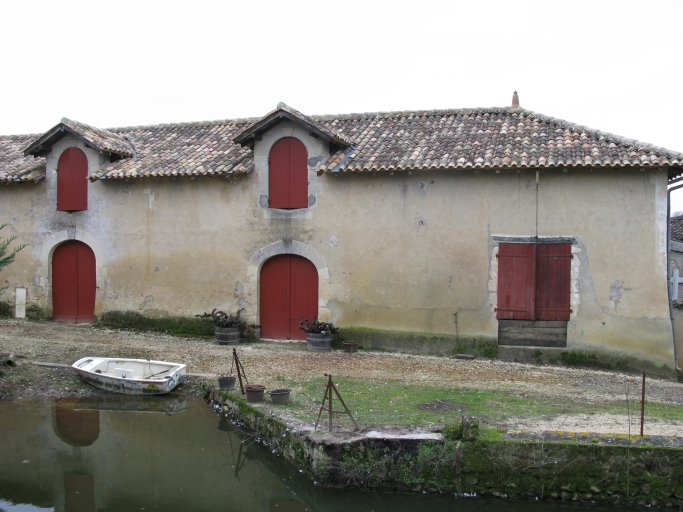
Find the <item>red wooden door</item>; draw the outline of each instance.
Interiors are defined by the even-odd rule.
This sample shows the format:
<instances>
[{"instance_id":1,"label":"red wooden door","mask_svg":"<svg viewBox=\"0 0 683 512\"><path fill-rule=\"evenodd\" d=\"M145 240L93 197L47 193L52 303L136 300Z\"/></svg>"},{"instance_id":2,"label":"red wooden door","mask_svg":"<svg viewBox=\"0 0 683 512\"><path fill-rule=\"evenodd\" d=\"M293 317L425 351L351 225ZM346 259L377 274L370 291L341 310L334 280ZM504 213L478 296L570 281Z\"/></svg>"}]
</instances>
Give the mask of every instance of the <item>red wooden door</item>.
<instances>
[{"instance_id":1,"label":"red wooden door","mask_svg":"<svg viewBox=\"0 0 683 512\"><path fill-rule=\"evenodd\" d=\"M536 246L536 319L549 321L556 320L570 320L570 304L571 244L546 244Z\"/></svg>"},{"instance_id":2,"label":"red wooden door","mask_svg":"<svg viewBox=\"0 0 683 512\"><path fill-rule=\"evenodd\" d=\"M94 252L85 244L74 239L60 244L53 253L52 264L53 320L77 323L87 323L95 321L96 272Z\"/></svg>"},{"instance_id":3,"label":"red wooden door","mask_svg":"<svg viewBox=\"0 0 683 512\"><path fill-rule=\"evenodd\" d=\"M529 244L515 244L501 243L499 247L498 260L497 319L534 320L535 310L534 298L535 294L535 245Z\"/></svg>"},{"instance_id":4,"label":"red wooden door","mask_svg":"<svg viewBox=\"0 0 683 512\"><path fill-rule=\"evenodd\" d=\"M57 210L64 211L80 211L87 210L88 180L87 182L88 166L87 156L79 148L69 147L61 155L58 162L57 183Z\"/></svg>"},{"instance_id":5,"label":"red wooden door","mask_svg":"<svg viewBox=\"0 0 683 512\"><path fill-rule=\"evenodd\" d=\"M295 138L287 137L277 141L271 149L269 160L269 207L286 209L303 208L308 208L308 177L307 152L303 143Z\"/></svg>"},{"instance_id":6,"label":"red wooden door","mask_svg":"<svg viewBox=\"0 0 683 512\"><path fill-rule=\"evenodd\" d=\"M279 339L305 339L305 332L297 328L303 316L310 318L318 315L318 272L314 265L308 260L302 257L294 255L280 255L267 260L262 267L260 275L260 311L261 337Z\"/></svg>"}]
</instances>

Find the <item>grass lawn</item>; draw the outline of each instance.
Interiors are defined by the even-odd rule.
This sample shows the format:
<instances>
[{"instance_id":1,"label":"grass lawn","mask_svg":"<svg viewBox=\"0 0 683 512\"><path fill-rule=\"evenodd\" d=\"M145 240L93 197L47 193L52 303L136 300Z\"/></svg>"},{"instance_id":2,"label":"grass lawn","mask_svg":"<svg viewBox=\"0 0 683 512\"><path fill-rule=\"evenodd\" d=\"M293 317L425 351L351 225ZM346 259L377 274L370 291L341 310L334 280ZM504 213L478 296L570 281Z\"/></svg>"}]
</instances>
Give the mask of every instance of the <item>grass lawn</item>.
<instances>
[{"instance_id":1,"label":"grass lawn","mask_svg":"<svg viewBox=\"0 0 683 512\"><path fill-rule=\"evenodd\" d=\"M356 419L362 425L384 424L422 426L426 427L446 424L463 414L478 416L484 425L493 425L503 423L510 418L528 418L549 419L561 414L585 414L604 413L621 415L628 413L624 401L601 404L588 403L567 399L560 401L555 398L544 401L534 398L512 397L500 391L480 391L462 388L440 388L429 386L408 385L392 381L348 379L341 378L334 380L342 397ZM323 377L297 382L281 378L279 386L292 388L291 403L283 408L297 419L308 422L314 422L318 414L327 380ZM683 407L669 404L646 403L645 416L651 419L683 420ZM342 425L352 425L346 415L336 415L334 421ZM636 417L640 412L640 402L631 402L630 413ZM333 404L334 410L343 410L335 394ZM323 410L325 422L328 414Z\"/></svg>"}]
</instances>

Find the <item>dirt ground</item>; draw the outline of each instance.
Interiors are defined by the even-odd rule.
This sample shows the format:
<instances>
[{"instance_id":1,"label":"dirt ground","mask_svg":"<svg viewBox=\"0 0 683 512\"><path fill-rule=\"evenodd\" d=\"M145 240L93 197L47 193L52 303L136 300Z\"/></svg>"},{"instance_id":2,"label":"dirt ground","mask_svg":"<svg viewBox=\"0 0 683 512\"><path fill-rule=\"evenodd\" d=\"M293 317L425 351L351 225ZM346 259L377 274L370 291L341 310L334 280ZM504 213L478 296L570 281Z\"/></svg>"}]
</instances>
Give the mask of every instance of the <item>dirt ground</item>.
<instances>
[{"instance_id":1,"label":"dirt ground","mask_svg":"<svg viewBox=\"0 0 683 512\"><path fill-rule=\"evenodd\" d=\"M500 426L513 430L578 430L596 432L624 432L629 429L627 416L600 414L599 404L624 401L628 386L633 401L640 390L640 377L621 373L553 366L536 366L481 359L469 360L363 351L351 355L340 351L324 354L306 352L304 343L262 343L240 344L239 353L249 364L249 375L254 375L269 388L279 387L276 377L285 375L291 380L302 380L328 373L345 378L396 380L410 384L501 391L511 395L541 400L565 400L569 392L575 400L596 404L596 415L560 415L554 418L533 419L515 418ZM188 372L215 375L229 374L232 350L209 340L181 338L155 333L114 330L82 325L0 319L0 352L17 354L20 365L15 368L0 367L0 401L28 396L80 396L97 394L101 392L81 382L70 369L41 367L28 363L34 361L70 364L85 356L132 357L184 362ZM647 379L647 401L683 406L683 384L656 379ZM676 420L662 420L648 423L648 433L654 435L683 436L683 423ZM184 386L185 392L199 392L202 377L191 377ZM631 429L636 432L636 420L634 416Z\"/></svg>"}]
</instances>

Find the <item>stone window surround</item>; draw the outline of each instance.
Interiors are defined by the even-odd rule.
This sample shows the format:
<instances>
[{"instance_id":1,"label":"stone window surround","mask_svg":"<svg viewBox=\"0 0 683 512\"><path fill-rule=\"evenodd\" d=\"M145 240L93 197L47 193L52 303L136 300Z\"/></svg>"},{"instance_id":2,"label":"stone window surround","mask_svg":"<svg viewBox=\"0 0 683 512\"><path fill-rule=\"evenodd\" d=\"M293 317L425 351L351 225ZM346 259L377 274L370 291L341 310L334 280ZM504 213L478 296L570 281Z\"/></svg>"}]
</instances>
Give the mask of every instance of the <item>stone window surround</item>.
<instances>
[{"instance_id":1,"label":"stone window surround","mask_svg":"<svg viewBox=\"0 0 683 512\"><path fill-rule=\"evenodd\" d=\"M316 169L319 163L329 158L329 148L327 142L311 135L307 129L290 121L284 121L263 134L262 139L255 141L253 152L254 156L254 168L257 178L257 182L254 186L254 192L264 213L264 218L271 219L311 219L317 204L318 197L322 192L322 185L316 173ZM292 137L301 141L307 150L308 174L308 208L296 209L268 209L269 163L270 150L277 141L286 137Z\"/></svg>"},{"instance_id":2,"label":"stone window surround","mask_svg":"<svg viewBox=\"0 0 683 512\"><path fill-rule=\"evenodd\" d=\"M498 261L497 257L499 250L499 243L570 243L572 256L571 260L570 275L570 321L575 319L580 304L579 289L579 278L580 262L579 253L583 252L578 242L578 237L574 236L564 236L560 237L546 236L540 236L536 238L532 236L521 236L491 235L489 238L493 248L491 253L490 268L490 273L488 283L488 300L489 306L494 315L497 305Z\"/></svg>"}]
</instances>

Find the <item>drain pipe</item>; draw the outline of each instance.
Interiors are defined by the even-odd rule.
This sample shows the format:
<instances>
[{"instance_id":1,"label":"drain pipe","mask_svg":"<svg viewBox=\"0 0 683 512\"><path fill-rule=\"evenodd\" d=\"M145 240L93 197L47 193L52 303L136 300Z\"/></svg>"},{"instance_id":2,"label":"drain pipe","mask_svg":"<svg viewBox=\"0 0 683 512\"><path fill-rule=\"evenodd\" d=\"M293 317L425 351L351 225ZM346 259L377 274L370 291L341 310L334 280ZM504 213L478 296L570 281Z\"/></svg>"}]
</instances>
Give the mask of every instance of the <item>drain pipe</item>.
<instances>
[{"instance_id":1,"label":"drain pipe","mask_svg":"<svg viewBox=\"0 0 683 512\"><path fill-rule=\"evenodd\" d=\"M678 365L676 341L674 322L673 303L672 305L673 286L670 279L671 273L670 247L671 235L671 192L672 192L683 187L683 183L667 189L667 237L666 241L667 273L667 285L669 310L672 329L674 360L675 366L677 371L682 370ZM683 177L679 177L669 181L669 184L677 183L683 181Z\"/></svg>"}]
</instances>

